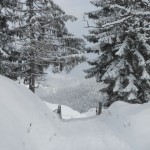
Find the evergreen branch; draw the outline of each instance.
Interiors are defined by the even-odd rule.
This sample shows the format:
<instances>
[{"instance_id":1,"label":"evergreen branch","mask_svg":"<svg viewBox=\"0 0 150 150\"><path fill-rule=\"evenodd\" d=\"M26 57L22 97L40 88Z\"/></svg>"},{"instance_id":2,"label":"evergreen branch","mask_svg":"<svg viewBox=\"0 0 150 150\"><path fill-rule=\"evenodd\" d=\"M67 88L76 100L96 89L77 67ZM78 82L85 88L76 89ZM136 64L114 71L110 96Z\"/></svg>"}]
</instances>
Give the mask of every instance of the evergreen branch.
<instances>
[{"instance_id":1,"label":"evergreen branch","mask_svg":"<svg viewBox=\"0 0 150 150\"><path fill-rule=\"evenodd\" d=\"M127 17L122 19L109 23L108 23L104 25L102 25L102 28L104 28L108 26L111 26L120 24L127 20L132 18L134 16L129 16Z\"/></svg>"}]
</instances>

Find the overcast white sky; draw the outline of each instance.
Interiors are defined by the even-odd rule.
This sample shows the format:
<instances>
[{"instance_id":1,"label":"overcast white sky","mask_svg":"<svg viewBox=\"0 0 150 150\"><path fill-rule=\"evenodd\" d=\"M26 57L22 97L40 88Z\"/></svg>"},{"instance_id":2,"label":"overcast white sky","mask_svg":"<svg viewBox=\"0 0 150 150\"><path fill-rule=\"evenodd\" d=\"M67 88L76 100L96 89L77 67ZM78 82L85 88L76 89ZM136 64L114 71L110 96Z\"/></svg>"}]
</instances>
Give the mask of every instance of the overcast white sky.
<instances>
[{"instance_id":1,"label":"overcast white sky","mask_svg":"<svg viewBox=\"0 0 150 150\"><path fill-rule=\"evenodd\" d=\"M78 18L78 21L71 23L72 22L67 23L68 30L72 33L78 36L79 36L83 35L87 33L87 29L83 28L86 26L86 23L81 20L83 20L83 16L84 12L87 12L95 9L95 7L90 4L89 0L52 0L61 7L66 13L66 14L73 15Z\"/></svg>"}]
</instances>

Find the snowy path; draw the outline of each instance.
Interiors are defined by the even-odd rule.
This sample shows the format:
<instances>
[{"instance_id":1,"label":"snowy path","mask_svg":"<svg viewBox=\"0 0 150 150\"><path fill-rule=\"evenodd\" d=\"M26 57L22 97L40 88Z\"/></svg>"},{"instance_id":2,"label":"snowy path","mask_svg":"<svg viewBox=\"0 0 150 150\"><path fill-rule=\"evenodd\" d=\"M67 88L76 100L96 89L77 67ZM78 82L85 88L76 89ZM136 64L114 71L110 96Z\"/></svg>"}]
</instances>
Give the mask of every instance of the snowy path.
<instances>
[{"instance_id":1,"label":"snowy path","mask_svg":"<svg viewBox=\"0 0 150 150\"><path fill-rule=\"evenodd\" d=\"M103 123L98 120L100 120L99 117L95 117L95 118L80 120L80 119L72 121L68 121L62 122L60 132L51 142L51 149L53 150L55 149L60 150L64 149L65 150L109 150L131 150L130 146L115 133L108 127Z\"/></svg>"}]
</instances>

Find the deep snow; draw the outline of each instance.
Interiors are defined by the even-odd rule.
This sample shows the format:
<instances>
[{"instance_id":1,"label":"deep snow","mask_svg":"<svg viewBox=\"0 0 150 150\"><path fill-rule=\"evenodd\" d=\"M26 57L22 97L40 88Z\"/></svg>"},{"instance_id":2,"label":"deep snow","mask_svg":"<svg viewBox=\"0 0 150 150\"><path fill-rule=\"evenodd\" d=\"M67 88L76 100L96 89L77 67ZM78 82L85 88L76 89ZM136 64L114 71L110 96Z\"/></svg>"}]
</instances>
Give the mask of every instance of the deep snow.
<instances>
[{"instance_id":1,"label":"deep snow","mask_svg":"<svg viewBox=\"0 0 150 150\"><path fill-rule=\"evenodd\" d=\"M73 119L85 118L89 118L95 116L96 116L96 108L92 108L87 111L88 112L83 113L77 112L79 111L74 110L71 108L67 106L63 105L61 105L61 111L62 111L61 115L62 119L68 120ZM43 102L52 110L54 111L52 112L56 112L56 111L58 108L58 104L52 104L47 102Z\"/></svg>"},{"instance_id":2,"label":"deep snow","mask_svg":"<svg viewBox=\"0 0 150 150\"><path fill-rule=\"evenodd\" d=\"M62 149L69 150L150 150L150 103L142 105L132 105L121 102L117 102L111 106L108 110L105 110L101 116L88 119L80 119L69 121L63 122L60 133L57 137L53 142L51 149L62 150Z\"/></svg>"},{"instance_id":3,"label":"deep snow","mask_svg":"<svg viewBox=\"0 0 150 150\"><path fill-rule=\"evenodd\" d=\"M29 90L18 83L16 83L13 81L4 77L0 76L0 131L0 150L48 150L50 146L50 142L49 140L53 138L57 133L58 129L59 121L54 113L48 109L46 105L36 96L29 91Z\"/></svg>"},{"instance_id":4,"label":"deep snow","mask_svg":"<svg viewBox=\"0 0 150 150\"><path fill-rule=\"evenodd\" d=\"M102 115L84 119L63 120L59 120L56 116L38 97L33 94L26 88L19 84L4 77L0 76L0 141L0 150L63 150L61 149L68 150L150 150L150 103L142 105L134 105L128 104L121 102L117 102L112 105L109 109L104 111Z\"/></svg>"}]
</instances>

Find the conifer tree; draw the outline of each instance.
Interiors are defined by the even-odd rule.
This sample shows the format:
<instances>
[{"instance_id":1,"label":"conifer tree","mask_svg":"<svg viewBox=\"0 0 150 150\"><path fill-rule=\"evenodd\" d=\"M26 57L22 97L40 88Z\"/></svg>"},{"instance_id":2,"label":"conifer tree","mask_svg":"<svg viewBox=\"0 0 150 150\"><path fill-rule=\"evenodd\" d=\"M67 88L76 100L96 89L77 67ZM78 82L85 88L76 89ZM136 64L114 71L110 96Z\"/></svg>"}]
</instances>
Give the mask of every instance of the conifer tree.
<instances>
[{"instance_id":1,"label":"conifer tree","mask_svg":"<svg viewBox=\"0 0 150 150\"><path fill-rule=\"evenodd\" d=\"M12 61L10 61L10 57L11 55L15 50L14 44L14 39L15 33L12 33L11 31L12 25L16 19L16 17L13 12L14 10L17 6L17 2L14 0L1 0L0 3L0 74L13 78L12 69Z\"/></svg>"},{"instance_id":2,"label":"conifer tree","mask_svg":"<svg viewBox=\"0 0 150 150\"><path fill-rule=\"evenodd\" d=\"M53 1L49 0L24 0L24 2L18 0L18 6L21 8L16 11L20 19L17 27L15 28L18 33L18 37L19 45L24 45L20 47L21 54L20 58L22 62L19 64L20 68L18 75L24 78L26 83L29 84L29 89L35 93L35 79L39 77L44 74L44 68L49 64L54 64L55 68L54 69L55 72L63 69L64 68L69 69L78 63L85 59L79 55L83 50L84 46L84 40L76 37L75 37L69 33L64 23L69 20L74 21L77 19L74 16L66 15L64 11L57 5Z\"/></svg>"},{"instance_id":3,"label":"conifer tree","mask_svg":"<svg viewBox=\"0 0 150 150\"><path fill-rule=\"evenodd\" d=\"M89 18L94 20L94 26L90 26L88 23L89 35L85 35L86 39L94 44L93 49L99 51L99 55L97 59L90 61L89 64L92 65L92 68L86 70L87 74L87 78L96 77L98 82L103 82L108 85L100 91L107 94L108 98L105 104L108 106L114 102L119 100L131 103L143 103L149 101L150 87L150 24L150 0L91 0L91 4L95 5L98 9L94 11L86 13Z\"/></svg>"}]
</instances>

